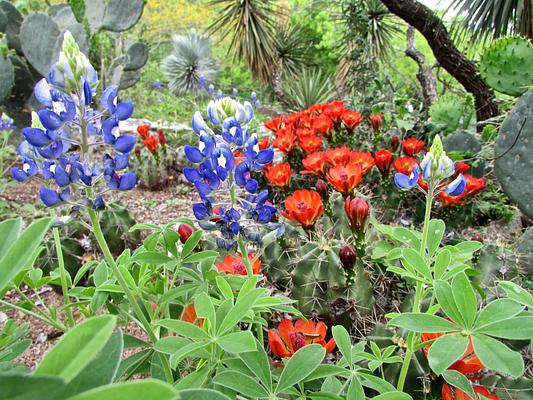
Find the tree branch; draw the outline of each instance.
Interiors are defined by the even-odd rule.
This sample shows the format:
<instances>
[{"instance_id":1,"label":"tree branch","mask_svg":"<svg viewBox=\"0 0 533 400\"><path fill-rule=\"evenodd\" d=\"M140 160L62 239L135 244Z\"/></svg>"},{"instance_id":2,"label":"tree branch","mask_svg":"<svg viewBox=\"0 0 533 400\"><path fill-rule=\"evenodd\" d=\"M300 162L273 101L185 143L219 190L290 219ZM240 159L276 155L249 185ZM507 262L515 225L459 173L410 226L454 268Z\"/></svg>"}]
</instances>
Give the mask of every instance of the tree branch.
<instances>
[{"instance_id":1,"label":"tree branch","mask_svg":"<svg viewBox=\"0 0 533 400\"><path fill-rule=\"evenodd\" d=\"M432 10L415 0L380 0L390 11L421 32L428 42L439 64L449 73L470 93L475 97L477 121L483 121L499 114L498 108L494 101L494 94L485 84L478 75L478 69L476 65L462 54L455 46L441 19L432 12Z\"/></svg>"}]
</instances>

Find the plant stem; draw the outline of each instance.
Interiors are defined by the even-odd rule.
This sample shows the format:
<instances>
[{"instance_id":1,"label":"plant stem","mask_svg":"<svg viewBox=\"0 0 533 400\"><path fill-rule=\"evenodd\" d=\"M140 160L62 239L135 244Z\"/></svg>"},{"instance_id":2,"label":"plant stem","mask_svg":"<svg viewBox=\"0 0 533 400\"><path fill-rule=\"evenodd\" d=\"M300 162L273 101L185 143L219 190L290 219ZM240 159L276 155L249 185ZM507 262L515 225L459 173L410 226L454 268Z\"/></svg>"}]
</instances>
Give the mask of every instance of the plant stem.
<instances>
[{"instance_id":1,"label":"plant stem","mask_svg":"<svg viewBox=\"0 0 533 400\"><path fill-rule=\"evenodd\" d=\"M240 234L239 234L237 242L238 242L239 249L241 253L243 262L245 266L247 273L248 277L253 275L253 270L252 266L248 257L248 252L247 254L246 246Z\"/></svg>"},{"instance_id":2,"label":"plant stem","mask_svg":"<svg viewBox=\"0 0 533 400\"><path fill-rule=\"evenodd\" d=\"M14 309L25 314L29 315L46 323L63 332L67 332L67 328L63 324L58 321L56 321L41 315L34 312L10 303L0 299L0 304Z\"/></svg>"},{"instance_id":3,"label":"plant stem","mask_svg":"<svg viewBox=\"0 0 533 400\"><path fill-rule=\"evenodd\" d=\"M428 192L426 196L426 205L421 244L420 249L420 255L426 260L427 253L426 251L431 213L434 191L433 183L429 183ZM412 357L414 353L414 346L417 336L413 332L409 332L407 339L407 348L400 373L397 386L398 391L402 391L405 383L405 381ZM415 296L413 304L413 312L420 312L420 308L423 292L423 286L422 282L417 282L415 292Z\"/></svg>"},{"instance_id":4,"label":"plant stem","mask_svg":"<svg viewBox=\"0 0 533 400\"><path fill-rule=\"evenodd\" d=\"M98 216L94 210L88 208L89 217L93 228L93 232L108 264L112 270L115 277L124 291L125 295L133 310L136 317L154 345L159 340L155 333L145 315L145 314L136 300L125 279L117 265L104 237L99 220ZM163 370L168 383L173 383L173 377L170 365L167 359L162 353L158 353L160 358ZM88 188L88 194L92 194Z\"/></svg>"},{"instance_id":5,"label":"plant stem","mask_svg":"<svg viewBox=\"0 0 533 400\"><path fill-rule=\"evenodd\" d=\"M67 316L67 325L70 329L76 324L73 317L71 308L68 306L70 302L68 294L67 272L65 267L59 230L56 226L53 229L53 234L55 245L60 275L61 284L63 296L63 302L65 307L65 311Z\"/></svg>"}]
</instances>

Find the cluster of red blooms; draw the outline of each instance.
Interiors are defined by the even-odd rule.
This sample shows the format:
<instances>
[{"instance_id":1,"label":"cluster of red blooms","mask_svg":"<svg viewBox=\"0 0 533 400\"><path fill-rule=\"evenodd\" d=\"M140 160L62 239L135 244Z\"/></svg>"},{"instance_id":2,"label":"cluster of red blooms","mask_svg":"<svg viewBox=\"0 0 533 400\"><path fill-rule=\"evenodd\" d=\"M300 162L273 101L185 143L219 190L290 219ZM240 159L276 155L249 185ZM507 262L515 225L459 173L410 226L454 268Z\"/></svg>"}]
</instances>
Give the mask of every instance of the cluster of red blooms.
<instances>
[{"instance_id":1,"label":"cluster of red blooms","mask_svg":"<svg viewBox=\"0 0 533 400\"><path fill-rule=\"evenodd\" d=\"M153 154L156 154L158 150L158 144L163 147L166 145L166 137L162 129L157 130L157 136L151 134L149 125L144 124L137 127L137 132L141 138L144 146L146 148ZM136 146L135 151L136 154L139 155L141 150L140 146Z\"/></svg>"},{"instance_id":2,"label":"cluster of red blooms","mask_svg":"<svg viewBox=\"0 0 533 400\"><path fill-rule=\"evenodd\" d=\"M447 369L457 371L474 381L479 379L479 374L484 367L481 361L474 352L471 340L463 356ZM469 396L461 390L446 383L444 383L442 387L442 400L472 400L470 396ZM480 395L489 400L499 400L499 397L495 394L491 394L487 388L481 385L474 385L473 388L476 396L476 400L480 399ZM424 333L421 337L423 342L434 340L444 335L440 333ZM431 345L429 345L422 349L426 357Z\"/></svg>"}]
</instances>

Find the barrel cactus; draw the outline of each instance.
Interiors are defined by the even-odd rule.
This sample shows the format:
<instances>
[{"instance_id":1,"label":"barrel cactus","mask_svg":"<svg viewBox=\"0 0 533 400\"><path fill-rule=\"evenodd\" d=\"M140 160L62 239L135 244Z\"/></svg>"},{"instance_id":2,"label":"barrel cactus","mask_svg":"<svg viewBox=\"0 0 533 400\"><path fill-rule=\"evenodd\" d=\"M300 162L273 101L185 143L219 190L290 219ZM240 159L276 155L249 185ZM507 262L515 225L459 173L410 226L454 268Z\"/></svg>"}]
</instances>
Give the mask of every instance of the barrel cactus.
<instances>
[{"instance_id":1,"label":"barrel cactus","mask_svg":"<svg viewBox=\"0 0 533 400\"><path fill-rule=\"evenodd\" d=\"M502 188L512 201L516 203L522 212L528 216L533 218L533 181L530 174L533 169L533 137L533 89L520 98L501 126L500 132L495 144L495 165L494 172Z\"/></svg>"},{"instance_id":2,"label":"barrel cactus","mask_svg":"<svg viewBox=\"0 0 533 400\"><path fill-rule=\"evenodd\" d=\"M501 38L492 44L482 55L480 65L480 73L483 80L491 87L500 92L513 96L519 96L525 93L529 87L533 84L533 70L531 67L533 63L533 46L529 40L517 36Z\"/></svg>"}]
</instances>

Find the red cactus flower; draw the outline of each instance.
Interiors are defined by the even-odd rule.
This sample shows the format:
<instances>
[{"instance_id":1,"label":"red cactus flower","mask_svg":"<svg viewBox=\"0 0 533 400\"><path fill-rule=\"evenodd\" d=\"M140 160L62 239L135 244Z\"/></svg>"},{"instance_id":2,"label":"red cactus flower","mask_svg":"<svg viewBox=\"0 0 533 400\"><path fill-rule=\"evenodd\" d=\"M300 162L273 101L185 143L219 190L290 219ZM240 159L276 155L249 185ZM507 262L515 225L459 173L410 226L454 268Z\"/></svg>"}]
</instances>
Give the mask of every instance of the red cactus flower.
<instances>
[{"instance_id":1,"label":"red cactus flower","mask_svg":"<svg viewBox=\"0 0 533 400\"><path fill-rule=\"evenodd\" d=\"M186 322L195 323L198 317L197 316L194 305L192 304L185 307L181 316L180 319L181 320Z\"/></svg>"},{"instance_id":2,"label":"red cactus flower","mask_svg":"<svg viewBox=\"0 0 533 400\"><path fill-rule=\"evenodd\" d=\"M328 149L325 153L326 162L332 166L343 165L343 166L348 164L350 160L350 152L349 148L345 146L340 147L331 149Z\"/></svg>"},{"instance_id":3,"label":"red cactus flower","mask_svg":"<svg viewBox=\"0 0 533 400\"><path fill-rule=\"evenodd\" d=\"M159 143L163 146L167 145L166 144L166 137L163 130L161 129L158 130L158 135Z\"/></svg>"},{"instance_id":4,"label":"red cactus flower","mask_svg":"<svg viewBox=\"0 0 533 400\"><path fill-rule=\"evenodd\" d=\"M219 272L223 272L227 274L236 275L246 275L247 273L245 265L243 261L242 254L238 253L236 257L229 254L225 257L221 263L216 262L216 267ZM252 265L252 272L256 275L260 273L261 267L261 262L258 258ZM248 254L248 258L250 262L255 258L255 254Z\"/></svg>"},{"instance_id":5,"label":"red cactus flower","mask_svg":"<svg viewBox=\"0 0 533 400\"><path fill-rule=\"evenodd\" d=\"M323 115L314 118L313 121L312 125L312 129L321 134L325 136L329 136L333 127L333 121L327 116Z\"/></svg>"},{"instance_id":6,"label":"red cactus flower","mask_svg":"<svg viewBox=\"0 0 533 400\"><path fill-rule=\"evenodd\" d=\"M398 172L406 175L410 175L418 161L416 158L410 157L401 157L394 160L393 165L394 169Z\"/></svg>"},{"instance_id":7,"label":"red cactus flower","mask_svg":"<svg viewBox=\"0 0 533 400\"><path fill-rule=\"evenodd\" d=\"M370 125L371 125L374 132L375 133L379 133L382 127L383 123L383 115L384 114L381 113L377 114L373 114L369 117L368 121Z\"/></svg>"},{"instance_id":8,"label":"red cactus flower","mask_svg":"<svg viewBox=\"0 0 533 400\"><path fill-rule=\"evenodd\" d=\"M280 116L280 117L273 118L273 119L264 123L264 126L268 129L273 132L277 132L278 130L282 128L283 124L283 117Z\"/></svg>"},{"instance_id":9,"label":"red cactus flower","mask_svg":"<svg viewBox=\"0 0 533 400\"><path fill-rule=\"evenodd\" d=\"M137 126L137 130L138 134L142 137L141 138L145 139L148 137L149 133L149 125L145 124Z\"/></svg>"},{"instance_id":10,"label":"red cactus flower","mask_svg":"<svg viewBox=\"0 0 533 400\"><path fill-rule=\"evenodd\" d=\"M237 166L245 159L245 155L241 152L237 150L235 150L234 149L233 154L235 161L235 166Z\"/></svg>"},{"instance_id":11,"label":"red cactus flower","mask_svg":"<svg viewBox=\"0 0 533 400\"><path fill-rule=\"evenodd\" d=\"M289 163L278 163L278 164L270 166L264 169L265 176L270 183L269 184L270 186L283 187L288 187L289 183L292 173L293 172Z\"/></svg>"},{"instance_id":12,"label":"red cactus flower","mask_svg":"<svg viewBox=\"0 0 533 400\"><path fill-rule=\"evenodd\" d=\"M332 352L336 346L335 340L333 338L326 342L326 336L328 327L322 322L315 324L312 320L306 321L298 319L293 326L292 320L288 319L284 319L279 324L277 330L270 329L268 335L268 341L272 353L281 358L293 357L291 356L301 348L310 344L319 344L325 348L327 353Z\"/></svg>"},{"instance_id":13,"label":"red cactus flower","mask_svg":"<svg viewBox=\"0 0 533 400\"><path fill-rule=\"evenodd\" d=\"M407 156L414 157L423 149L425 144L424 141L419 140L415 138L410 138L408 139L403 141L402 144L402 149L403 153Z\"/></svg>"},{"instance_id":14,"label":"red cactus flower","mask_svg":"<svg viewBox=\"0 0 533 400\"><path fill-rule=\"evenodd\" d=\"M455 162L454 166L456 175L457 174L464 174L470 170L470 166L467 164L461 161L457 161L459 162Z\"/></svg>"},{"instance_id":15,"label":"red cactus flower","mask_svg":"<svg viewBox=\"0 0 533 400\"><path fill-rule=\"evenodd\" d=\"M369 216L369 203L359 198L353 198L347 197L345 201L344 209L350 223L350 225L354 231L363 231L365 228L366 222Z\"/></svg>"},{"instance_id":16,"label":"red cactus flower","mask_svg":"<svg viewBox=\"0 0 533 400\"><path fill-rule=\"evenodd\" d=\"M153 154L155 154L157 151L158 140L157 137L153 136L150 136L143 140L143 142L144 146Z\"/></svg>"},{"instance_id":17,"label":"red cactus flower","mask_svg":"<svg viewBox=\"0 0 533 400\"><path fill-rule=\"evenodd\" d=\"M444 383L442 387L442 400L472 400L471 397L459 389L448 384ZM483 399L496 400L500 400L500 398L495 394L490 393L486 387L479 385L474 385L473 387L476 398L475 400L479 400L481 399L480 395L483 396Z\"/></svg>"},{"instance_id":18,"label":"red cactus flower","mask_svg":"<svg viewBox=\"0 0 533 400\"><path fill-rule=\"evenodd\" d=\"M351 151L350 156L350 163L358 163L361 168L362 174L366 174L374 165L375 163L371 153L369 152Z\"/></svg>"},{"instance_id":19,"label":"red cactus flower","mask_svg":"<svg viewBox=\"0 0 533 400\"><path fill-rule=\"evenodd\" d=\"M438 199L442 201L443 207L447 207L452 205L461 204L465 202L468 198L473 196L482 191L486 186L486 178L476 178L471 175L467 174L463 174L466 181L466 186L464 192L460 195L455 197L451 196L444 192L440 192L437 196Z\"/></svg>"},{"instance_id":20,"label":"red cactus flower","mask_svg":"<svg viewBox=\"0 0 533 400\"><path fill-rule=\"evenodd\" d=\"M341 117L342 121L346 127L349 131L353 131L363 120L362 116L359 112L350 110L345 110Z\"/></svg>"},{"instance_id":21,"label":"red cactus flower","mask_svg":"<svg viewBox=\"0 0 533 400\"><path fill-rule=\"evenodd\" d=\"M266 137L259 140L258 141L258 146L260 150L264 150L268 148L270 144L270 139L267 137Z\"/></svg>"},{"instance_id":22,"label":"red cactus flower","mask_svg":"<svg viewBox=\"0 0 533 400\"><path fill-rule=\"evenodd\" d=\"M181 243L185 243L190 236L191 236L193 232L193 229L189 224L181 223L178 228L178 232L180 239Z\"/></svg>"},{"instance_id":23,"label":"red cactus flower","mask_svg":"<svg viewBox=\"0 0 533 400\"><path fill-rule=\"evenodd\" d=\"M277 136L273 141L272 146L286 153L290 153L293 149L296 143L296 137L292 129L288 128L282 128L277 132Z\"/></svg>"},{"instance_id":24,"label":"red cactus flower","mask_svg":"<svg viewBox=\"0 0 533 400\"><path fill-rule=\"evenodd\" d=\"M346 166L338 165L329 169L327 172L326 177L335 190L344 194L347 195L351 194L353 191L361 181L362 177L362 171L360 165L355 163L353 164L349 164Z\"/></svg>"},{"instance_id":25,"label":"red cactus flower","mask_svg":"<svg viewBox=\"0 0 533 400\"><path fill-rule=\"evenodd\" d=\"M325 163L325 156L323 152L316 152L309 155L302 160L302 164L305 169L302 173L312 173L318 175L322 175L324 171Z\"/></svg>"},{"instance_id":26,"label":"red cactus flower","mask_svg":"<svg viewBox=\"0 0 533 400\"><path fill-rule=\"evenodd\" d=\"M343 102L341 101L335 101L330 103L324 108L323 113L328 117L335 123L339 123L343 114L345 111L345 107Z\"/></svg>"},{"instance_id":27,"label":"red cactus flower","mask_svg":"<svg viewBox=\"0 0 533 400\"><path fill-rule=\"evenodd\" d=\"M296 130L296 135L300 141L301 141L310 136L314 136L315 134L315 132L311 129L306 127L302 127L297 129Z\"/></svg>"},{"instance_id":28,"label":"red cactus flower","mask_svg":"<svg viewBox=\"0 0 533 400\"><path fill-rule=\"evenodd\" d=\"M375 164L380 171L383 175L388 175L392 164L393 154L391 151L387 150L378 150L380 151L376 151L374 156L375 160Z\"/></svg>"},{"instance_id":29,"label":"red cactus flower","mask_svg":"<svg viewBox=\"0 0 533 400\"><path fill-rule=\"evenodd\" d=\"M282 215L286 218L302 225L305 229L309 229L313 227L317 219L323 214L324 210L323 204L320 196L317 192L309 190L296 190L293 194L287 197L285 201L285 211L281 211Z\"/></svg>"},{"instance_id":30,"label":"red cactus flower","mask_svg":"<svg viewBox=\"0 0 533 400\"><path fill-rule=\"evenodd\" d=\"M299 140L300 147L303 149L306 154L309 154L322 149L322 138L316 135L313 134Z\"/></svg>"}]
</instances>

